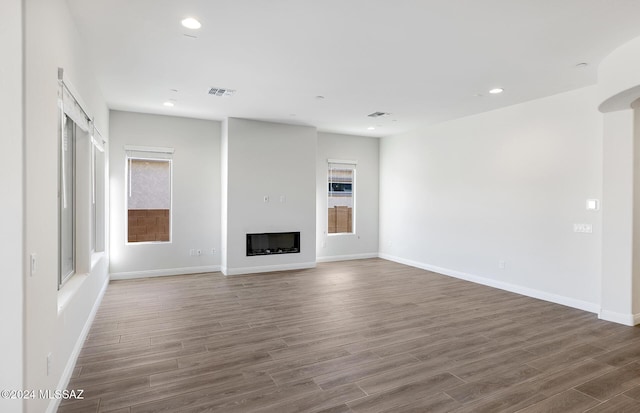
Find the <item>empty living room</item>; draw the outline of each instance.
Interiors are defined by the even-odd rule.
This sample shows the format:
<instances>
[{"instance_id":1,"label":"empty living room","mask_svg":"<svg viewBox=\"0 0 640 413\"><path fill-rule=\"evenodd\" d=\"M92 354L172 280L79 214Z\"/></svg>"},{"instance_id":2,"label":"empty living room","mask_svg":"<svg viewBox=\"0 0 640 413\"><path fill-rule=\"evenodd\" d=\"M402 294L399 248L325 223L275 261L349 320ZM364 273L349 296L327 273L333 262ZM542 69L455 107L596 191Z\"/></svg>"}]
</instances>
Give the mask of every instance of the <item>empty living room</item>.
<instances>
[{"instance_id":1,"label":"empty living room","mask_svg":"<svg viewBox=\"0 0 640 413\"><path fill-rule=\"evenodd\" d=\"M4 144L0 312L0 413L308 412L609 413L640 412L640 144L640 2L633 0L425 0L421 1L337 0L3 0L0 5L1 132Z\"/></svg>"}]
</instances>

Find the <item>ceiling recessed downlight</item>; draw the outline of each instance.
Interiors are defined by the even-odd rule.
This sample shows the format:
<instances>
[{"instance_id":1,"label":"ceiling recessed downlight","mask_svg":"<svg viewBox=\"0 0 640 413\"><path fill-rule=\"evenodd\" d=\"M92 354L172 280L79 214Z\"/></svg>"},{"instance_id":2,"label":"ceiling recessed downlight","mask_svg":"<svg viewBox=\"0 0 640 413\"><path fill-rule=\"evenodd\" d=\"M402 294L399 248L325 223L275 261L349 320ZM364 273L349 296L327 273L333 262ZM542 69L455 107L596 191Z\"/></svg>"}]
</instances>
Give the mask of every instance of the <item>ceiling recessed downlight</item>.
<instances>
[{"instance_id":1,"label":"ceiling recessed downlight","mask_svg":"<svg viewBox=\"0 0 640 413\"><path fill-rule=\"evenodd\" d=\"M174 105L175 104L171 101L165 101L163 104L164 106L169 107L173 107Z\"/></svg>"},{"instance_id":2,"label":"ceiling recessed downlight","mask_svg":"<svg viewBox=\"0 0 640 413\"><path fill-rule=\"evenodd\" d=\"M184 27L195 30L201 28L201 24L197 19L190 17L182 20L181 23Z\"/></svg>"},{"instance_id":3,"label":"ceiling recessed downlight","mask_svg":"<svg viewBox=\"0 0 640 413\"><path fill-rule=\"evenodd\" d=\"M371 126L366 129L372 131L376 129L375 127Z\"/></svg>"},{"instance_id":4,"label":"ceiling recessed downlight","mask_svg":"<svg viewBox=\"0 0 640 413\"><path fill-rule=\"evenodd\" d=\"M490 92L488 93L493 94L499 94L503 92L505 90L502 88L494 88L488 91Z\"/></svg>"}]
</instances>

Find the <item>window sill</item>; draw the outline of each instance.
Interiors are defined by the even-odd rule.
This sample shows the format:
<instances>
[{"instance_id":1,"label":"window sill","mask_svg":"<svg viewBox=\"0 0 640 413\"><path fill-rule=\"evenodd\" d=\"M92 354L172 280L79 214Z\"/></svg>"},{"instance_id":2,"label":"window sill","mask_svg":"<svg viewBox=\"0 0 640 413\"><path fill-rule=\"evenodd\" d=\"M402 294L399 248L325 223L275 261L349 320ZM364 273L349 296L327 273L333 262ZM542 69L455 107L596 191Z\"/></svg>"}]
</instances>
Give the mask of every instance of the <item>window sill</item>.
<instances>
[{"instance_id":1,"label":"window sill","mask_svg":"<svg viewBox=\"0 0 640 413\"><path fill-rule=\"evenodd\" d=\"M89 274L75 274L59 289L57 298L58 304L58 314L62 313L68 305L71 300L80 289L87 278L88 278Z\"/></svg>"},{"instance_id":2,"label":"window sill","mask_svg":"<svg viewBox=\"0 0 640 413\"><path fill-rule=\"evenodd\" d=\"M170 241L150 241L130 242L125 242L126 247L127 246L132 245L157 245L172 244L172 243L171 239Z\"/></svg>"},{"instance_id":3,"label":"window sill","mask_svg":"<svg viewBox=\"0 0 640 413\"><path fill-rule=\"evenodd\" d=\"M358 234L354 233L330 233L326 235L330 237L343 236L355 236Z\"/></svg>"},{"instance_id":4,"label":"window sill","mask_svg":"<svg viewBox=\"0 0 640 413\"><path fill-rule=\"evenodd\" d=\"M58 292L58 314L62 313L76 294L81 288L83 284L105 256L105 252L93 252L91 255L91 267L90 273L85 273L75 274L68 279Z\"/></svg>"},{"instance_id":5,"label":"window sill","mask_svg":"<svg viewBox=\"0 0 640 413\"><path fill-rule=\"evenodd\" d=\"M105 252L103 251L99 252L92 252L91 261L91 271L92 273L94 269L102 258L105 256Z\"/></svg>"}]
</instances>

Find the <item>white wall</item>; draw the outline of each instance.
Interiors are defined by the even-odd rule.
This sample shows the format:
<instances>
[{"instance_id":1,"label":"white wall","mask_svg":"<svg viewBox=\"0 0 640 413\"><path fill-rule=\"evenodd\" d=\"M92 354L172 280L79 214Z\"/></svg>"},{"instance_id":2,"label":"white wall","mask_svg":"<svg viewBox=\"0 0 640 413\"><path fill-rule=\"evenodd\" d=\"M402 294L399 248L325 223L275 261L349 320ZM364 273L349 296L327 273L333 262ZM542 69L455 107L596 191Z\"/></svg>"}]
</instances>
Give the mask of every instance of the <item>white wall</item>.
<instances>
[{"instance_id":1,"label":"white wall","mask_svg":"<svg viewBox=\"0 0 640 413\"><path fill-rule=\"evenodd\" d=\"M221 133L221 144L220 148L221 154L221 159L220 164L221 168L221 223L221 235L220 239L221 245L220 250L221 258L220 262L222 270L226 271L227 265L228 217L228 119L226 119L222 122Z\"/></svg>"},{"instance_id":2,"label":"white wall","mask_svg":"<svg viewBox=\"0 0 640 413\"><path fill-rule=\"evenodd\" d=\"M317 216L316 241L316 253L318 261L324 261L359 258L365 258L377 256L378 250L378 220L379 160L379 139L375 138L327 133L318 133L316 165L316 212ZM357 160L356 187L356 208L355 212L356 234L347 234L327 235L327 175L328 159Z\"/></svg>"},{"instance_id":3,"label":"white wall","mask_svg":"<svg viewBox=\"0 0 640 413\"><path fill-rule=\"evenodd\" d=\"M380 249L382 256L404 262L593 311L597 311L600 298L601 235L602 231L600 212L586 212L585 201L590 198L601 198L602 150L602 117L597 110L597 92L594 86L573 91L425 128L405 135L385 138L381 142ZM589 223L593 225L593 234L573 233L573 223ZM499 269L499 261L504 261L505 269Z\"/></svg>"},{"instance_id":4,"label":"white wall","mask_svg":"<svg viewBox=\"0 0 640 413\"><path fill-rule=\"evenodd\" d=\"M598 92L600 109L604 112L608 112L616 110L625 110L630 108L632 102L640 97L640 36L614 49L598 66Z\"/></svg>"},{"instance_id":5,"label":"white wall","mask_svg":"<svg viewBox=\"0 0 640 413\"><path fill-rule=\"evenodd\" d=\"M220 122L213 121L116 111L111 111L110 121L111 139L110 171L111 189L111 258L110 271L111 279L217 271L220 264ZM125 145L174 148L173 161L172 238L170 243L138 243L126 244L125 224L127 217L125 208ZM201 249L202 256L189 256L190 249Z\"/></svg>"},{"instance_id":6,"label":"white wall","mask_svg":"<svg viewBox=\"0 0 640 413\"><path fill-rule=\"evenodd\" d=\"M317 133L315 128L231 118L226 121L226 138L227 179L226 210L227 208L226 267L222 270L229 275L250 272L294 268L302 268L315 265L316 215L315 205L316 143ZM301 253L246 257L246 233L286 232L301 231ZM264 202L264 196L269 196L269 202Z\"/></svg>"},{"instance_id":7,"label":"white wall","mask_svg":"<svg viewBox=\"0 0 640 413\"><path fill-rule=\"evenodd\" d=\"M24 389L23 377L23 328L24 306L23 286L24 278L23 263L24 257L23 238L23 136L22 117L23 113L22 74L22 0L8 0L0 3L0 54L4 62L0 65L0 88L3 92L3 97L0 101L0 111L3 115L3 120L0 125L4 153L10 156L4 156L0 166L0 174L2 181L0 224L2 235L0 247L0 272L3 281L0 290L0 312L3 325L0 331L0 389ZM24 403L20 400L0 399L0 411L8 413L21 412Z\"/></svg>"},{"instance_id":8,"label":"white wall","mask_svg":"<svg viewBox=\"0 0 640 413\"><path fill-rule=\"evenodd\" d=\"M603 157L603 246L602 261L603 265L602 278L602 306L601 317L610 320L622 321L621 315L628 315L632 313L632 293L631 289L634 261L633 252L634 225L638 225L634 220L634 149L637 149L633 137L633 111L630 109L604 114Z\"/></svg>"},{"instance_id":9,"label":"white wall","mask_svg":"<svg viewBox=\"0 0 640 413\"><path fill-rule=\"evenodd\" d=\"M599 109L604 113L603 136L603 221L604 226L602 256L602 296L600 318L628 325L640 324L640 228L637 224L640 220L640 147L637 143L639 138L638 103L640 99L640 36L616 49L602 61L598 69L598 83Z\"/></svg>"},{"instance_id":10,"label":"white wall","mask_svg":"<svg viewBox=\"0 0 640 413\"><path fill-rule=\"evenodd\" d=\"M89 273L76 275L58 292L57 286L58 270L58 152L59 148L57 95L58 89L57 75L59 67L64 68L66 80L71 82L104 136L108 138L108 111L100 91L95 82L87 53L90 49L79 36L64 0L30 0L25 3L25 118L26 205L24 210L26 226L25 254L37 253L37 273L25 280L26 305L25 338L26 375L24 389L52 389L65 387L81 345L83 336L88 330L92 314L108 279L107 271L108 251L95 261ZM27 412L41 412L55 407L56 401L35 399L27 401ZM47 354L51 354L51 371L47 372ZM88 233L89 228L78 228Z\"/></svg>"},{"instance_id":11,"label":"white wall","mask_svg":"<svg viewBox=\"0 0 640 413\"><path fill-rule=\"evenodd\" d=\"M631 313L635 315L640 315L640 99L637 99L633 110L634 114L632 139L633 143L633 162L634 166L633 179L633 192L634 196L633 203L633 239L632 243L633 261L632 278L631 282L632 288L631 297ZM638 318L633 324L640 321Z\"/></svg>"}]
</instances>

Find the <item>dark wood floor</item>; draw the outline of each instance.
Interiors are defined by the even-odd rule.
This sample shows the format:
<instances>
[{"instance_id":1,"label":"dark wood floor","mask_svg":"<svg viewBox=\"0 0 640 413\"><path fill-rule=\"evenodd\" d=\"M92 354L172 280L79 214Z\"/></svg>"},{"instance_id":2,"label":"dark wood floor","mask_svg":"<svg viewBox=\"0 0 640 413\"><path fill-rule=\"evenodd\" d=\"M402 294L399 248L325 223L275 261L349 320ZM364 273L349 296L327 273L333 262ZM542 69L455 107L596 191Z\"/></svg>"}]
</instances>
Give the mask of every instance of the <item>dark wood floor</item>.
<instances>
[{"instance_id":1,"label":"dark wood floor","mask_svg":"<svg viewBox=\"0 0 640 413\"><path fill-rule=\"evenodd\" d=\"M640 412L640 330L598 320L596 315L378 259L321 264L316 269L224 278L220 273L113 282L109 286L68 388L85 390L85 401L64 402L58 412L206 412L470 412Z\"/></svg>"}]
</instances>

